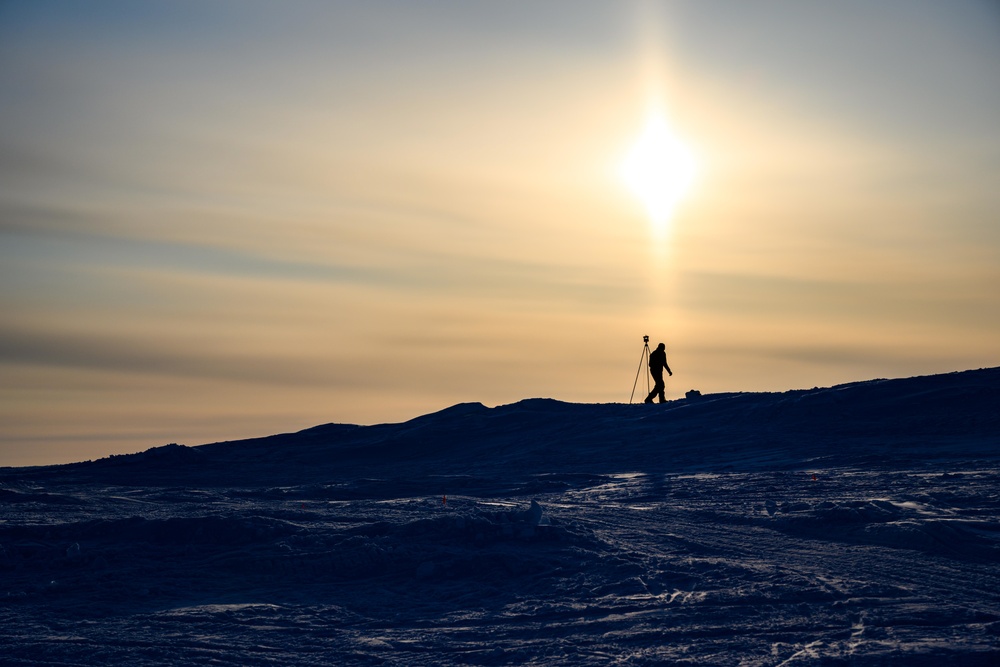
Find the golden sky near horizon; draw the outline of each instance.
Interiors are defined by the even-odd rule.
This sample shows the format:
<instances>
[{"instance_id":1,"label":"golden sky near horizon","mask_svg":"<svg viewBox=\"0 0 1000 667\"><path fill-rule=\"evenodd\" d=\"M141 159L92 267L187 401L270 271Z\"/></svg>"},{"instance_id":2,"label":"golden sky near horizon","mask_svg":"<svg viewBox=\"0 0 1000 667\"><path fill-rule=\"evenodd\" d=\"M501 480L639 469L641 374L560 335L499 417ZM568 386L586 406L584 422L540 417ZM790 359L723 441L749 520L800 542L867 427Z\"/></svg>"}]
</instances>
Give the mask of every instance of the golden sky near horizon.
<instances>
[{"instance_id":1,"label":"golden sky near horizon","mask_svg":"<svg viewBox=\"0 0 1000 667\"><path fill-rule=\"evenodd\" d=\"M665 343L673 370L667 393L780 390L998 365L1000 349L1000 7L989 1L774 2L154 2L7 2L0 10L0 466L69 462L178 442L191 445L296 430L324 422L393 423L469 400L494 405L536 396L583 402L628 402L645 334ZM668 141L649 141L638 170L654 193L672 192L658 221L622 175L652 125Z\"/></svg>"}]
</instances>

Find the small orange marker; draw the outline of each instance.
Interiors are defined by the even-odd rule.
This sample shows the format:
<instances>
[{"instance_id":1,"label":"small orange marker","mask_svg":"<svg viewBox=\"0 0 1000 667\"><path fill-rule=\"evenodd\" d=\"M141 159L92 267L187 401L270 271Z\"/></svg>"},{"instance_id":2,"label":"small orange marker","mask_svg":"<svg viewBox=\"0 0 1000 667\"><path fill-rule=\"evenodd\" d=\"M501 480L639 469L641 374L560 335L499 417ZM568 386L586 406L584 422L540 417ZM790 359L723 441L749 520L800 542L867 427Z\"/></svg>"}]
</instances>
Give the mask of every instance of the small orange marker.
<instances>
[{"instance_id":1,"label":"small orange marker","mask_svg":"<svg viewBox=\"0 0 1000 667\"><path fill-rule=\"evenodd\" d=\"M447 499L446 495L443 495L442 498L442 503L445 507L447 504Z\"/></svg>"},{"instance_id":2,"label":"small orange marker","mask_svg":"<svg viewBox=\"0 0 1000 667\"><path fill-rule=\"evenodd\" d=\"M817 476L814 472L812 475L812 481L817 481Z\"/></svg>"}]
</instances>

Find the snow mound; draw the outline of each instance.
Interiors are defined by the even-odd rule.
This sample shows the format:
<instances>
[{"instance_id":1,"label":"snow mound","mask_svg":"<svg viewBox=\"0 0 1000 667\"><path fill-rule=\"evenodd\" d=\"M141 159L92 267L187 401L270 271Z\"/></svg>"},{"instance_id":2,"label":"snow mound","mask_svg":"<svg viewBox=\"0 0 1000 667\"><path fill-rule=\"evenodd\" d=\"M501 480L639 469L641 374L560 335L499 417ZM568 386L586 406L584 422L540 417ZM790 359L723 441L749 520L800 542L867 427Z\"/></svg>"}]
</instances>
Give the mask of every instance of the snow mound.
<instances>
[{"instance_id":1,"label":"snow mound","mask_svg":"<svg viewBox=\"0 0 1000 667\"><path fill-rule=\"evenodd\" d=\"M768 503L764 506L770 518L763 524L793 537L867 544L902 549L909 549L951 557L1000 562L1000 552L994 540L985 539L977 530L995 530L993 523L963 518L943 518L921 510L916 506L880 500L860 500L847 502L823 502L814 506L807 503L783 504Z\"/></svg>"}]
</instances>

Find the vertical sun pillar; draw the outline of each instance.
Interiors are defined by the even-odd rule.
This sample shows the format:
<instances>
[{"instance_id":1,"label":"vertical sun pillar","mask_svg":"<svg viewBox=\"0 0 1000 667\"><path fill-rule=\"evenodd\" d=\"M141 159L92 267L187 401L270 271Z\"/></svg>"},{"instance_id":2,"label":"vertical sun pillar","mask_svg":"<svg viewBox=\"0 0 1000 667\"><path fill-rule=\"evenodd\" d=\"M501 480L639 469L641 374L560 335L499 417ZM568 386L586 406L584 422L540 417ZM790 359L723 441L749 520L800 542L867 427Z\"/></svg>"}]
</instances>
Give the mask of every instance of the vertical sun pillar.
<instances>
[{"instance_id":1,"label":"vertical sun pillar","mask_svg":"<svg viewBox=\"0 0 1000 667\"><path fill-rule=\"evenodd\" d=\"M672 220L677 206L697 177L698 165L692 152L673 132L663 113L654 109L648 116L645 126L620 165L619 174L624 184L638 199L644 207L649 221L650 239L650 260L651 300L659 305L655 309L662 313L662 308L669 305L669 285L673 282L670 269L670 236ZM654 317L654 322L662 317Z\"/></svg>"}]
</instances>

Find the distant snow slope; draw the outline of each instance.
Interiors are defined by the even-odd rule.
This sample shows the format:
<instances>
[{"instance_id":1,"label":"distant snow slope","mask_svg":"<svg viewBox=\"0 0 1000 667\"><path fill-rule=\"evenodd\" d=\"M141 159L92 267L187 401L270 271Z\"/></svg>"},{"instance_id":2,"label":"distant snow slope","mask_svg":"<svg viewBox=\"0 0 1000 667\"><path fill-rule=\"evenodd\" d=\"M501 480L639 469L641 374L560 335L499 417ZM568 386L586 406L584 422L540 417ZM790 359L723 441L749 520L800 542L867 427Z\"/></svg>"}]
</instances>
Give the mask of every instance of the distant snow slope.
<instances>
[{"instance_id":1,"label":"distant snow slope","mask_svg":"<svg viewBox=\"0 0 1000 667\"><path fill-rule=\"evenodd\" d=\"M7 665L825 665L997 665L1000 656L1000 368L926 377L876 381L776 394L722 394L658 405L582 405L537 398L495 408L466 403L398 425L324 425L293 434L195 447L168 445L137 454L63 466L0 469L0 664Z\"/></svg>"},{"instance_id":2,"label":"distant snow slope","mask_svg":"<svg viewBox=\"0 0 1000 667\"><path fill-rule=\"evenodd\" d=\"M493 474L502 469L514 477L557 471L615 471L742 470L881 463L901 465L933 459L995 454L1000 422L1000 367L934 376L861 382L832 387L774 393L729 393L677 400L661 405L573 404L547 399L530 399L490 409L476 403L462 404L400 424L365 426L330 424L284 435L192 447L173 445L87 463L38 469L37 474L67 476L112 482L217 485L262 483L290 484L369 475L374 466L382 477L413 478L413 474Z\"/></svg>"}]
</instances>

